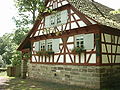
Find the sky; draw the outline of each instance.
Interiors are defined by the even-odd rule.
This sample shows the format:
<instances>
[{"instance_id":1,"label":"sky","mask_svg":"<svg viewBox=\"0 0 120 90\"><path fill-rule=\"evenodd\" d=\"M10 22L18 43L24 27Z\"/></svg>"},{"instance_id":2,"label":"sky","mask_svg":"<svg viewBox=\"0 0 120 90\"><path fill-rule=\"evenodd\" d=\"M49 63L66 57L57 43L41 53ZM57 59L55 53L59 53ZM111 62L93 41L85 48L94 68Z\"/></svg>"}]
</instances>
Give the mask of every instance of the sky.
<instances>
[{"instance_id":1,"label":"sky","mask_svg":"<svg viewBox=\"0 0 120 90\"><path fill-rule=\"evenodd\" d=\"M13 20L12 21L12 17L17 15L17 9L15 8L13 0L0 0L0 36L4 35L6 33L10 33L14 32L15 26L15 24ZM120 0L94 0L105 5L114 9L116 9L120 8L120 4L119 6L120 2Z\"/></svg>"}]
</instances>

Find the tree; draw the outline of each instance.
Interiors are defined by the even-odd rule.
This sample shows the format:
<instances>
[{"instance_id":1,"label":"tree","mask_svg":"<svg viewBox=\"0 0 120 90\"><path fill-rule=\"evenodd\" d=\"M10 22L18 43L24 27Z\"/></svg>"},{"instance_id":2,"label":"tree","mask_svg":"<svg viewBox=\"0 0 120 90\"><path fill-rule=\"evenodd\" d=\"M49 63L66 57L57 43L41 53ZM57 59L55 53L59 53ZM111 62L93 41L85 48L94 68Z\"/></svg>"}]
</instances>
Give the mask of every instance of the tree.
<instances>
[{"instance_id":1,"label":"tree","mask_svg":"<svg viewBox=\"0 0 120 90\"><path fill-rule=\"evenodd\" d=\"M4 62L8 63L6 64L11 64L11 61L10 61L12 57L12 52L15 48L14 49L14 44L12 42L13 34L5 34L1 37L0 38L0 55L2 55Z\"/></svg>"},{"instance_id":2,"label":"tree","mask_svg":"<svg viewBox=\"0 0 120 90\"><path fill-rule=\"evenodd\" d=\"M116 14L120 14L120 9L117 9L119 10L112 11L109 13L115 15Z\"/></svg>"},{"instance_id":3,"label":"tree","mask_svg":"<svg viewBox=\"0 0 120 90\"><path fill-rule=\"evenodd\" d=\"M31 12L32 16L32 21L34 24L35 20L35 19L37 15L35 15L39 12L41 12L45 10L44 1L45 0L15 0L16 6L18 8L19 12L23 13L24 12L28 12L26 13Z\"/></svg>"}]
</instances>

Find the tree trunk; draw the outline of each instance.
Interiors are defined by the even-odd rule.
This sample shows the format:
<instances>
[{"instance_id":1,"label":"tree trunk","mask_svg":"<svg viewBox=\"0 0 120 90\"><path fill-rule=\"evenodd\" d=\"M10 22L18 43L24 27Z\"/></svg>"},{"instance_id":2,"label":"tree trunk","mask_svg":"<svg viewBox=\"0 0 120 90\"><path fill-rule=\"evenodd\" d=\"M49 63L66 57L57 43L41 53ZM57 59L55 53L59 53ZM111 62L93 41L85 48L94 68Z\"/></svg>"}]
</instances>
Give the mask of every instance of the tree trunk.
<instances>
[{"instance_id":1,"label":"tree trunk","mask_svg":"<svg viewBox=\"0 0 120 90\"><path fill-rule=\"evenodd\" d=\"M34 9L32 15L33 13L33 18L32 16L33 20L33 24L35 22L36 14L35 16L35 11Z\"/></svg>"}]
</instances>

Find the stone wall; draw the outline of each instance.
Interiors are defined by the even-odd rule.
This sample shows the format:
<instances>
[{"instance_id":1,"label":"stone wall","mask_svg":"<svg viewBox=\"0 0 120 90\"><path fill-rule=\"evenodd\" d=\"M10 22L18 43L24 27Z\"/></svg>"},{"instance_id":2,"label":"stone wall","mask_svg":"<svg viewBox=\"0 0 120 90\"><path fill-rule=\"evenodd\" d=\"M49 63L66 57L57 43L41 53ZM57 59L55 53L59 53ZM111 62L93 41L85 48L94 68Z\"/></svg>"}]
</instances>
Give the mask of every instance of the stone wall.
<instances>
[{"instance_id":1,"label":"stone wall","mask_svg":"<svg viewBox=\"0 0 120 90\"><path fill-rule=\"evenodd\" d=\"M21 60L21 78L26 78L27 68L27 60Z\"/></svg>"},{"instance_id":2,"label":"stone wall","mask_svg":"<svg viewBox=\"0 0 120 90\"><path fill-rule=\"evenodd\" d=\"M120 65L117 65L113 66L104 66L100 67L100 75L101 87L103 88L107 87L110 88L114 88L119 87L120 89ZM119 90L118 88L117 90ZM115 88L115 90L116 90L116 89Z\"/></svg>"},{"instance_id":3,"label":"stone wall","mask_svg":"<svg viewBox=\"0 0 120 90\"><path fill-rule=\"evenodd\" d=\"M48 81L61 83L64 84L74 85L78 85L82 87L88 88L92 88L99 89L105 87L109 87L113 82L117 83L115 82L120 82L120 72L120 66L111 66L113 67L107 66L81 66L65 65L53 65L37 64L29 64L28 68L29 78L39 80L44 80ZM119 78L119 79L119 80L116 80L116 78ZM117 85L116 83L115 86Z\"/></svg>"},{"instance_id":4,"label":"stone wall","mask_svg":"<svg viewBox=\"0 0 120 90\"><path fill-rule=\"evenodd\" d=\"M99 72L100 74L99 67L97 66L81 66L65 65L53 65L37 64L29 64L28 70L29 76L29 78L35 79L46 80L50 80L48 81L63 83L71 85L79 85L83 87L99 88L100 88L100 76Z\"/></svg>"}]
</instances>

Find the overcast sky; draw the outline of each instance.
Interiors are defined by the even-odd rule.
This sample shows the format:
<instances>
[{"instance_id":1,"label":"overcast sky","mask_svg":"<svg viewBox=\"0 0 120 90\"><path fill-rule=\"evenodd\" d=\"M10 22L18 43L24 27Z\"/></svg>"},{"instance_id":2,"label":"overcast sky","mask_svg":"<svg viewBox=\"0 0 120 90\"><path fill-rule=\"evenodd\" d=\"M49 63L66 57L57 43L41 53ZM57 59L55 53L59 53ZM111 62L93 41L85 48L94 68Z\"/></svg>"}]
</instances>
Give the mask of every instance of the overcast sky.
<instances>
[{"instance_id":1,"label":"overcast sky","mask_svg":"<svg viewBox=\"0 0 120 90\"><path fill-rule=\"evenodd\" d=\"M16 15L17 13L17 11L15 7L14 8L14 4L13 0L1 0L0 3L0 36L1 36L6 33L9 33L14 31L15 25L12 19L12 17ZM101 3L109 7L116 9L120 8L120 0L94 0Z\"/></svg>"}]
</instances>

